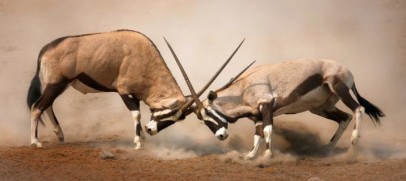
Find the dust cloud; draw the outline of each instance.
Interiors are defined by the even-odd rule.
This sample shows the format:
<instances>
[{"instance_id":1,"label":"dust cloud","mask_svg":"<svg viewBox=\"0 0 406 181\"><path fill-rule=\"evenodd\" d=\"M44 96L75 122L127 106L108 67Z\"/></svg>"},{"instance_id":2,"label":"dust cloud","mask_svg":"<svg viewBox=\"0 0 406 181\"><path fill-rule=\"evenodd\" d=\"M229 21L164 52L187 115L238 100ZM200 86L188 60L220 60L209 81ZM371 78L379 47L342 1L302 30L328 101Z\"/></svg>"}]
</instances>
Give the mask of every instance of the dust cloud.
<instances>
[{"instance_id":1,"label":"dust cloud","mask_svg":"<svg viewBox=\"0 0 406 181\"><path fill-rule=\"evenodd\" d=\"M252 60L257 60L257 64L273 63L288 60L307 58L323 58L334 59L349 67L352 72L361 95L380 107L387 115L382 121L382 126L376 129L366 115L362 124L360 146L354 159L389 158L406 158L406 124L404 111L406 99L405 91L406 45L406 2L397 0L342 0L324 1L320 0L302 1L295 0L279 1L170 1L129 1L97 0L82 1L76 0L63 2L50 0L24 1L0 0L0 81L2 85L0 89L0 146L16 146L29 145L29 111L25 104L26 92L36 67L36 60L40 49L47 43L61 36L126 29L137 30L147 35L156 44L185 94L189 93L180 73L162 38L164 36L170 41L185 67L196 88L202 87L209 78L229 55L242 39L246 37L246 41L231 63L214 83L212 88L220 87ZM131 146L134 130L130 115L118 95L111 93L84 95L72 89L68 89L54 104L55 111L64 131L66 142L88 141L109 138L123 141ZM146 136L145 148L150 150L152 154L162 159L177 159L188 158L209 154L220 154L224 161L238 159L242 153L248 152L252 145L254 130L253 124L245 119L230 126L231 137L226 141L217 141L207 127L201 125L192 114L184 121L177 124L154 137ZM302 155L314 155L322 145L328 141L337 127L335 123L307 113L297 115L276 117L274 140L275 159L291 161ZM348 129L338 144L338 150L344 149L343 154L337 154L333 159L354 158L354 151L344 152L350 144L350 129ZM40 140L47 142L58 142L49 126L40 128ZM142 124L146 123L150 115L148 107L142 104ZM341 104L342 110L351 111Z\"/></svg>"}]
</instances>

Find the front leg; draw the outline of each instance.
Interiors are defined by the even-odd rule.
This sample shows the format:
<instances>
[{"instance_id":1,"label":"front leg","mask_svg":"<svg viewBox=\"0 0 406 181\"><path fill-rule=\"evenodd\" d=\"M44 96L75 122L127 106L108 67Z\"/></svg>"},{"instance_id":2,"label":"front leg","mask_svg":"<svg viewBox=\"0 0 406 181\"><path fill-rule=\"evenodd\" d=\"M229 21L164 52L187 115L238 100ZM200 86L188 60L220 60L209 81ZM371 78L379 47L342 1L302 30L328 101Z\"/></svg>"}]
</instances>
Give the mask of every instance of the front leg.
<instances>
[{"instance_id":1,"label":"front leg","mask_svg":"<svg viewBox=\"0 0 406 181\"><path fill-rule=\"evenodd\" d=\"M263 133L265 138L266 146L266 150L264 156L269 158L272 157L272 144L271 140L273 125L273 101L275 100L273 100L269 103L265 103L261 104L260 108L261 114L262 112L262 117L264 124Z\"/></svg>"},{"instance_id":2,"label":"front leg","mask_svg":"<svg viewBox=\"0 0 406 181\"><path fill-rule=\"evenodd\" d=\"M141 147L141 136L142 130L140 122L141 117L140 110L140 103L138 99L133 95L121 95L121 97L128 109L131 111L134 123L135 131L134 143L135 145L134 149L140 149Z\"/></svg>"},{"instance_id":3,"label":"front leg","mask_svg":"<svg viewBox=\"0 0 406 181\"><path fill-rule=\"evenodd\" d=\"M258 149L262 143L263 141L264 136L263 131L264 127L263 126L263 122L257 122L255 123L255 127L254 144L252 150L244 157L247 159L251 159L255 158L255 157L257 153Z\"/></svg>"}]
</instances>

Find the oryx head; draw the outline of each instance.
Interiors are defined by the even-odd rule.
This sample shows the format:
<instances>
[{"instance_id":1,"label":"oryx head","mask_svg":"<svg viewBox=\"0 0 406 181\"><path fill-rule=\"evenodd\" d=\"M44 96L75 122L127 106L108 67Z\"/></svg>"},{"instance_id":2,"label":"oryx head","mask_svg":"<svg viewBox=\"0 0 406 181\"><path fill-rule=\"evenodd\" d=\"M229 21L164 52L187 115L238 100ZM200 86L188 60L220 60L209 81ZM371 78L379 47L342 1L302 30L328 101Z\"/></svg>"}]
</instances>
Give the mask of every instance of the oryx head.
<instances>
[{"instance_id":1,"label":"oryx head","mask_svg":"<svg viewBox=\"0 0 406 181\"><path fill-rule=\"evenodd\" d=\"M244 41L244 39L229 58L223 65L206 85L199 93L196 93L184 69L172 48L168 42L167 43L178 65L187 84L193 98L190 103L191 105L194 101L196 103L196 107L191 107L191 110L196 114L199 119L203 121L205 125L209 127L209 128L215 135L218 139L223 140L228 137L228 133L227 129L228 125L227 117L217 110L210 104L210 100L215 99L215 97L210 97L215 95L213 93L209 94L209 100L209 104L204 105L199 99L199 97L210 85L224 68L228 63L240 47ZM228 83L229 86L235 79L232 79L231 83Z\"/></svg>"}]
</instances>

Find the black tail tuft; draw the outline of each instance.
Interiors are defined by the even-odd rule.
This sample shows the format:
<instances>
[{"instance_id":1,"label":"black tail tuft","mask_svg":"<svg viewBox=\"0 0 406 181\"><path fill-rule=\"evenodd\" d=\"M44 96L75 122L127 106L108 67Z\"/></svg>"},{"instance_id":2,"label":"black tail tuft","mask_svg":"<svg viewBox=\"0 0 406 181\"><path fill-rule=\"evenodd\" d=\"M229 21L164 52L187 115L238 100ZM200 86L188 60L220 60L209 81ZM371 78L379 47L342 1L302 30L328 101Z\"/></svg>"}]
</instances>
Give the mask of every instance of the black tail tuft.
<instances>
[{"instance_id":1,"label":"black tail tuft","mask_svg":"<svg viewBox=\"0 0 406 181\"><path fill-rule=\"evenodd\" d=\"M41 82L39 77L40 67L40 61L41 53L40 56L38 59L37 68L36 73L31 81L30 87L29 87L27 95L27 105L30 110L31 110L34 103L40 98L42 94L41 89ZM44 127L45 125L42 119L40 118L39 117L39 121Z\"/></svg>"},{"instance_id":2,"label":"black tail tuft","mask_svg":"<svg viewBox=\"0 0 406 181\"><path fill-rule=\"evenodd\" d=\"M38 75L35 75L32 80L28 91L27 100L27 105L31 110L32 105L38 100L41 95L41 83L39 78Z\"/></svg>"},{"instance_id":3,"label":"black tail tuft","mask_svg":"<svg viewBox=\"0 0 406 181\"><path fill-rule=\"evenodd\" d=\"M37 101L42 94L41 91L41 83L39 77L39 71L40 67L39 62L38 60L37 70L36 73L31 81L30 88L29 86L27 97L27 105L31 110L32 105Z\"/></svg>"},{"instance_id":4,"label":"black tail tuft","mask_svg":"<svg viewBox=\"0 0 406 181\"><path fill-rule=\"evenodd\" d=\"M360 104L365 108L365 112L374 122L375 123L379 125L380 123L380 118L385 116L385 114L377 107L362 97L361 97L356 88L355 83L352 88L352 90Z\"/></svg>"}]
</instances>

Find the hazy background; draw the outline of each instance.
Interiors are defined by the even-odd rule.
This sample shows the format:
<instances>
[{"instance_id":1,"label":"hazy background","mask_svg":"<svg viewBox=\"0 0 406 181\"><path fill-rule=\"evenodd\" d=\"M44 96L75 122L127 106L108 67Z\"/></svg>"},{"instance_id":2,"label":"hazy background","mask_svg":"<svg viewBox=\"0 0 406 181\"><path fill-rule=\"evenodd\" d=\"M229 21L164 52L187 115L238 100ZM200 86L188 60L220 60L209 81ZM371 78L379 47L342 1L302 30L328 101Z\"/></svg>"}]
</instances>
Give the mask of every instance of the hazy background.
<instances>
[{"instance_id":1,"label":"hazy background","mask_svg":"<svg viewBox=\"0 0 406 181\"><path fill-rule=\"evenodd\" d=\"M28 108L25 103L26 95L29 83L35 71L38 53L44 45L61 36L110 31L118 29L132 29L144 33L156 44L185 94L189 92L177 67L162 38L164 36L169 40L186 68L193 83L197 89L201 88L244 37L246 41L231 63L214 83L212 89L220 87L240 70L253 60L257 60L257 64L273 63L289 60L307 58L322 58L335 59L348 67L352 72L361 95L380 107L388 115L382 121L381 128L375 128L366 115L362 123L361 142L365 154L384 155L394 158L405 158L406 140L405 102L406 52L406 2L399 0L319 0L251 1L195 1L183 0L164 1L86 0L59 1L49 0L27 1L0 0L0 146L12 146L29 145L30 125ZM69 89L56 100L54 107L68 142L109 138L117 138L131 144L134 134L134 130L130 112L126 108L118 95L111 93L84 95L75 90ZM223 142L216 140L209 129L197 122L195 116L191 115L187 119L153 137L147 136L148 147L159 156L180 151L183 155L192 156L210 153L223 153L234 149L246 153L251 147L255 127L249 120L243 120L231 126L231 137ZM276 143L275 148L281 148L285 142L281 136L287 130L300 130L308 133L291 135L291 139L307 144L301 137L305 136L324 143L332 136L337 126L334 122L323 119L308 113L297 115L276 117ZM48 127L40 129L41 141L58 142L50 129L51 125L47 121ZM348 147L352 124L339 142L339 147ZM143 126L150 117L149 109L143 103L142 120ZM339 106L349 113L349 108ZM163 148L169 148L168 153L164 153Z\"/></svg>"}]
</instances>

